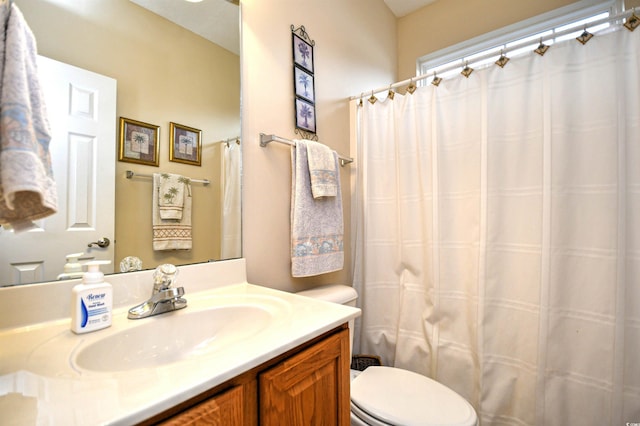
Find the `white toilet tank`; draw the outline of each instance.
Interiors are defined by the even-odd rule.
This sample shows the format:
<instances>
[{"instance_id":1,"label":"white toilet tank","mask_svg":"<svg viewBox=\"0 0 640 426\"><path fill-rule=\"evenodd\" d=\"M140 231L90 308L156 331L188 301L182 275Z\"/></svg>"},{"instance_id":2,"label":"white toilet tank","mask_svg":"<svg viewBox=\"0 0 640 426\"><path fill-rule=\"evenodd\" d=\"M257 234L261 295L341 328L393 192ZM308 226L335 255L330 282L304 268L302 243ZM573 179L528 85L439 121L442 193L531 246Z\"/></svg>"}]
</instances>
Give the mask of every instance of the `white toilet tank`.
<instances>
[{"instance_id":1,"label":"white toilet tank","mask_svg":"<svg viewBox=\"0 0 640 426\"><path fill-rule=\"evenodd\" d=\"M356 307L357 293L355 289L346 285L330 284L303 291L297 292L296 294L316 299L349 306ZM353 340L354 320L349 320L350 352L353 346Z\"/></svg>"},{"instance_id":2,"label":"white toilet tank","mask_svg":"<svg viewBox=\"0 0 640 426\"><path fill-rule=\"evenodd\" d=\"M317 299L349 306L356 306L357 292L352 287L344 285L334 284L325 285L296 293L297 294Z\"/></svg>"}]
</instances>

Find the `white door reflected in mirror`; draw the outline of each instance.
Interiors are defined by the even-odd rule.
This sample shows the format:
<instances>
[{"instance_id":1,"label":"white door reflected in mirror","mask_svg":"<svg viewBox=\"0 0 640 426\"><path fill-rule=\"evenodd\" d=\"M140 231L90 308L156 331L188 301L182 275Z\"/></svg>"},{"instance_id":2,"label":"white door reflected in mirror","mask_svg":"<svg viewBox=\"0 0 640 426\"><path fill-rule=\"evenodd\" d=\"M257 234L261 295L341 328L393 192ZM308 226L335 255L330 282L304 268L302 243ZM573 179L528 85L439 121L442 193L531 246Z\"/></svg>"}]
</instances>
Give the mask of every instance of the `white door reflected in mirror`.
<instances>
[{"instance_id":1,"label":"white door reflected in mirror","mask_svg":"<svg viewBox=\"0 0 640 426\"><path fill-rule=\"evenodd\" d=\"M52 137L50 145L54 175L58 193L58 213L36 222L36 228L20 234L6 229L0 235L0 286L54 280L63 272L67 253L84 252L79 260L113 260L114 252L113 244L86 246L91 242L114 238L115 159L116 123L116 80L44 57L38 56L39 74L45 97ZM103 270L106 274L114 271L110 270Z\"/></svg>"}]
</instances>

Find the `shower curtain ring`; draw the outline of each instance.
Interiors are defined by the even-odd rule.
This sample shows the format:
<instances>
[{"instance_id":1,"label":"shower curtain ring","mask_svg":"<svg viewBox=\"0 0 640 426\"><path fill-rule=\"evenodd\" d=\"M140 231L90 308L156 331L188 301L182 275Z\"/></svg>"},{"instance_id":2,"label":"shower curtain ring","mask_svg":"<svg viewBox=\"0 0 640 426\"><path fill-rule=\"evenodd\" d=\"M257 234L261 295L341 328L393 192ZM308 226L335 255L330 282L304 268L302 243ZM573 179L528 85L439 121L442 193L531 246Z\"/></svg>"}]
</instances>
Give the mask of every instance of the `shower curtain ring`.
<instances>
[{"instance_id":1,"label":"shower curtain ring","mask_svg":"<svg viewBox=\"0 0 640 426\"><path fill-rule=\"evenodd\" d=\"M392 100L393 100L395 95L395 93L392 88L392 84L389 85L388 98Z\"/></svg>"},{"instance_id":2,"label":"shower curtain ring","mask_svg":"<svg viewBox=\"0 0 640 426\"><path fill-rule=\"evenodd\" d=\"M593 36L594 35L590 33L587 31L587 27L585 24L583 33L578 37L575 39L578 41L583 45L587 43Z\"/></svg>"},{"instance_id":3,"label":"shower curtain ring","mask_svg":"<svg viewBox=\"0 0 640 426\"><path fill-rule=\"evenodd\" d=\"M543 38L541 36L539 46L533 51L541 56L542 56L546 53L549 48L549 46L544 44L543 42Z\"/></svg>"},{"instance_id":4,"label":"shower curtain ring","mask_svg":"<svg viewBox=\"0 0 640 426\"><path fill-rule=\"evenodd\" d=\"M504 67L510 59L504 54L504 49L501 49L500 52L500 56L496 62L494 63L497 65L501 67L501 68L505 68Z\"/></svg>"},{"instance_id":5,"label":"shower curtain ring","mask_svg":"<svg viewBox=\"0 0 640 426\"><path fill-rule=\"evenodd\" d=\"M367 100L373 105L377 100L377 99L374 95L374 91L372 89L371 93L371 97Z\"/></svg>"},{"instance_id":6,"label":"shower curtain ring","mask_svg":"<svg viewBox=\"0 0 640 426\"><path fill-rule=\"evenodd\" d=\"M434 71L433 75L433 79L431 82L431 84L437 87L441 83L442 79L443 78L438 77L436 72Z\"/></svg>"},{"instance_id":7,"label":"shower curtain ring","mask_svg":"<svg viewBox=\"0 0 640 426\"><path fill-rule=\"evenodd\" d=\"M467 78L470 76L474 69L468 66L468 61L465 61L465 65L462 71L461 70L461 74Z\"/></svg>"},{"instance_id":8,"label":"shower curtain ring","mask_svg":"<svg viewBox=\"0 0 640 426\"><path fill-rule=\"evenodd\" d=\"M411 94L413 94L417 88L413 81L413 77L412 79L411 77L409 86L407 87L407 91Z\"/></svg>"},{"instance_id":9,"label":"shower curtain ring","mask_svg":"<svg viewBox=\"0 0 640 426\"><path fill-rule=\"evenodd\" d=\"M634 6L633 10L632 15L627 18L625 24L624 22L624 27L628 29L630 31L634 31L640 24L640 18L636 14L636 9Z\"/></svg>"}]
</instances>

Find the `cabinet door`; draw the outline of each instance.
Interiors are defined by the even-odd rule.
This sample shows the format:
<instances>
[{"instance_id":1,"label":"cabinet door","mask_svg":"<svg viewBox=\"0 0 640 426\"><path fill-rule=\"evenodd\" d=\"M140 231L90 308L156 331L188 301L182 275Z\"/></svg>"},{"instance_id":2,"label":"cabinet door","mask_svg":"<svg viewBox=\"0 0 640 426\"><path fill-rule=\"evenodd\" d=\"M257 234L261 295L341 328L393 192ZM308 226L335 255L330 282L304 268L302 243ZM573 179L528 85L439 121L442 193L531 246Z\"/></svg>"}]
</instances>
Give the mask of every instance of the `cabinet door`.
<instances>
[{"instance_id":1,"label":"cabinet door","mask_svg":"<svg viewBox=\"0 0 640 426\"><path fill-rule=\"evenodd\" d=\"M229 426L243 425L245 422L243 410L243 386L237 386L201 403L173 417L169 420L160 424L167 426L204 425Z\"/></svg>"},{"instance_id":2,"label":"cabinet door","mask_svg":"<svg viewBox=\"0 0 640 426\"><path fill-rule=\"evenodd\" d=\"M260 402L260 423L265 426L286 424L303 426L318 425L348 425L350 412L349 381L349 341L348 328L341 331L289 358L259 376Z\"/></svg>"}]
</instances>

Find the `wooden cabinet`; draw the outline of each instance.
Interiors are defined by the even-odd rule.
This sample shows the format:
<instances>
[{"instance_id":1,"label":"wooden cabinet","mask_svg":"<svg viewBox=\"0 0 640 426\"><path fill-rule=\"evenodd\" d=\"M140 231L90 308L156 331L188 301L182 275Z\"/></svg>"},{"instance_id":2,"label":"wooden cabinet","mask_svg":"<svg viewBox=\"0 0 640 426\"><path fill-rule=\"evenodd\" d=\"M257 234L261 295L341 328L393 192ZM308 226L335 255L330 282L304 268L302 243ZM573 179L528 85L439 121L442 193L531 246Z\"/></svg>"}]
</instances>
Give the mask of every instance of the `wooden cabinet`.
<instances>
[{"instance_id":1,"label":"wooden cabinet","mask_svg":"<svg viewBox=\"0 0 640 426\"><path fill-rule=\"evenodd\" d=\"M261 426L282 425L285 418L288 425L348 425L350 409L349 386L349 349L348 330L343 330L285 360L278 365L259 375L260 404L259 409Z\"/></svg>"},{"instance_id":2,"label":"wooden cabinet","mask_svg":"<svg viewBox=\"0 0 640 426\"><path fill-rule=\"evenodd\" d=\"M243 415L243 398L244 388L241 386L236 386L231 389L223 392L175 416L161 424L165 426L213 425L241 425L246 424Z\"/></svg>"},{"instance_id":3,"label":"wooden cabinet","mask_svg":"<svg viewBox=\"0 0 640 426\"><path fill-rule=\"evenodd\" d=\"M233 426L278 425L297 426L330 425L345 426L350 424L349 331L346 324L296 348L178 406L169 409L141 424L186 425L210 425Z\"/></svg>"}]
</instances>

